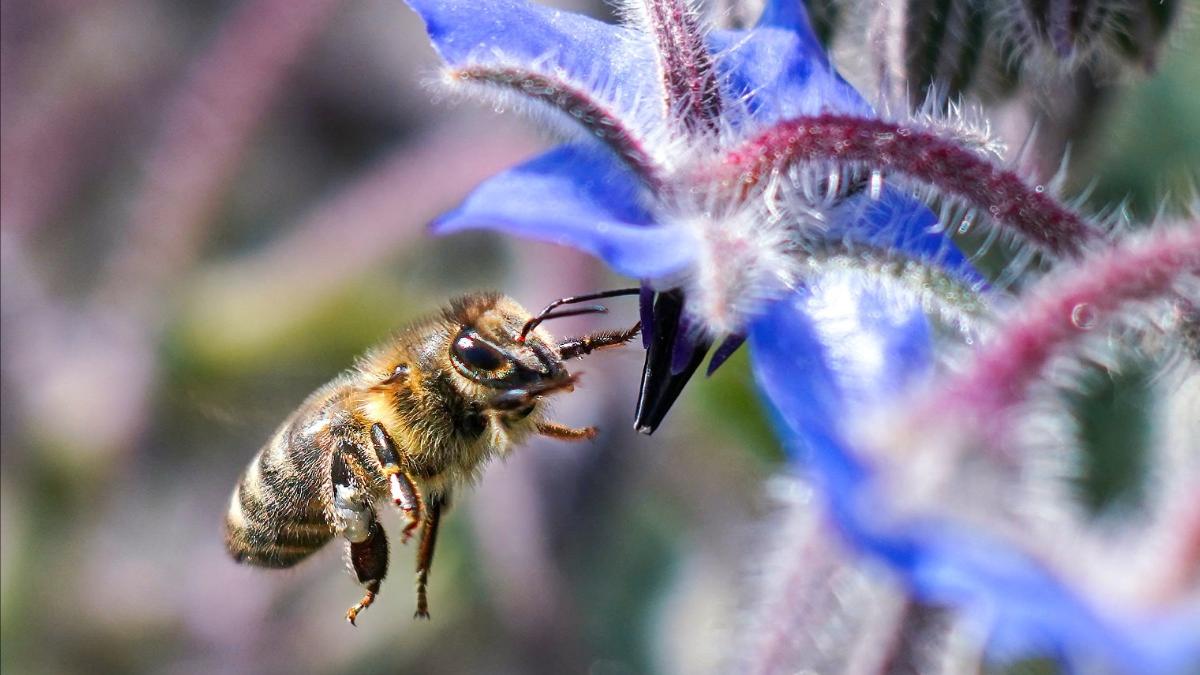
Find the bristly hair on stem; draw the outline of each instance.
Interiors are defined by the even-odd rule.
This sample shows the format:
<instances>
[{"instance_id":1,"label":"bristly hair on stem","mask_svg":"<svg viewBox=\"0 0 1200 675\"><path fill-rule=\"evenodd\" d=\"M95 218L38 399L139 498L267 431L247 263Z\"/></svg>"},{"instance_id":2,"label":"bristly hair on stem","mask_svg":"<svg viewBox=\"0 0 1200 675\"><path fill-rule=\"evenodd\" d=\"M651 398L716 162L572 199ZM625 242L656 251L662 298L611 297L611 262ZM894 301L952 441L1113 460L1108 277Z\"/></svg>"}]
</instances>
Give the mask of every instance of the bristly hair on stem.
<instances>
[{"instance_id":1,"label":"bristly hair on stem","mask_svg":"<svg viewBox=\"0 0 1200 675\"><path fill-rule=\"evenodd\" d=\"M519 65L503 66L482 64L445 70L444 79L451 86L467 84L494 90L494 95L513 95L507 100L517 104L541 104L563 115L564 119L576 124L589 135L598 139L607 145L635 171L653 184L661 183L662 168L652 155L650 145L638 131L627 125L614 103L597 98L591 88L575 84L562 72L541 72Z\"/></svg>"},{"instance_id":2,"label":"bristly hair on stem","mask_svg":"<svg viewBox=\"0 0 1200 675\"><path fill-rule=\"evenodd\" d=\"M721 96L711 56L704 40L704 33L698 10L689 0L626 0L619 9L629 23L638 27L655 42L657 58L664 92L664 113L689 134L707 133L714 134L719 131L722 103Z\"/></svg>"},{"instance_id":3,"label":"bristly hair on stem","mask_svg":"<svg viewBox=\"0 0 1200 675\"><path fill-rule=\"evenodd\" d=\"M1193 297L1200 289L1200 222L1192 222L1176 227L1161 227L1143 237L1136 237L1097 252L1056 273L1031 289L997 334L982 348L967 371L945 384L933 405L944 413L948 407L973 420L972 424L992 426L1003 417L1003 411L1021 399L1031 382L1040 377L1049 360L1092 331L1114 319L1127 304L1139 302L1172 302L1172 297Z\"/></svg>"},{"instance_id":4,"label":"bristly hair on stem","mask_svg":"<svg viewBox=\"0 0 1200 675\"><path fill-rule=\"evenodd\" d=\"M1102 236L1102 231L1078 213L1055 200L1042 185L1030 185L1016 173L960 145L931 132L892 122L844 115L827 114L787 120L777 124L728 151L716 166L700 169L732 184L755 185L773 173L807 163L820 163L893 172L930 186L941 194L957 198L987 214L999 225L1010 229L1051 255L1071 257Z\"/></svg>"}]
</instances>

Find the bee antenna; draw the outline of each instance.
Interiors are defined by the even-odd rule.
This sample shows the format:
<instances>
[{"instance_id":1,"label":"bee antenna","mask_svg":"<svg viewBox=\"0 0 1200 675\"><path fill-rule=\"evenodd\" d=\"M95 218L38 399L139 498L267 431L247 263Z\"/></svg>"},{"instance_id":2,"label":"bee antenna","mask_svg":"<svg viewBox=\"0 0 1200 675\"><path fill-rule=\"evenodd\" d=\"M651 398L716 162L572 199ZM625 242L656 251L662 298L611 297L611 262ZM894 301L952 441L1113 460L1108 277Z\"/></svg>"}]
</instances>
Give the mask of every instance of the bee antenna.
<instances>
[{"instance_id":1,"label":"bee antenna","mask_svg":"<svg viewBox=\"0 0 1200 675\"><path fill-rule=\"evenodd\" d=\"M525 323L517 340L518 343L523 343L529 332L548 319L596 313L606 313L608 309L600 305L594 305L587 308L557 312L552 311L561 305L571 304L612 297L635 295L640 294L640 288L624 288L577 296L572 296L558 299L549 304L537 315L533 317Z\"/></svg>"},{"instance_id":2,"label":"bee antenna","mask_svg":"<svg viewBox=\"0 0 1200 675\"><path fill-rule=\"evenodd\" d=\"M525 323L519 336L517 342L522 343L524 342L529 332L546 320L589 314L607 313L607 308L601 305L595 305L587 307L544 313L532 318Z\"/></svg>"}]
</instances>

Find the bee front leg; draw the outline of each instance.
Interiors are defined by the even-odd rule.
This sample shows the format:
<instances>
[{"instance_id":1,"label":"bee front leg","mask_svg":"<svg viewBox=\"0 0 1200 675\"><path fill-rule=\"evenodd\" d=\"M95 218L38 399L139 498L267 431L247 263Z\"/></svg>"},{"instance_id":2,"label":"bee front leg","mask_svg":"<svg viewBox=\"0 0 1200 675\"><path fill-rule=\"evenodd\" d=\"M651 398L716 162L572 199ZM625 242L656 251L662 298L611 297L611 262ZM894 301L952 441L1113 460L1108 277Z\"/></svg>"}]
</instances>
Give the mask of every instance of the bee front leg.
<instances>
[{"instance_id":1,"label":"bee front leg","mask_svg":"<svg viewBox=\"0 0 1200 675\"><path fill-rule=\"evenodd\" d=\"M558 345L561 357L564 361L589 354L593 351L623 345L636 336L641 331L641 323L637 322L632 328L622 331L605 331L566 340Z\"/></svg>"},{"instance_id":2,"label":"bee front leg","mask_svg":"<svg viewBox=\"0 0 1200 675\"><path fill-rule=\"evenodd\" d=\"M543 381L523 388L517 388L505 390L487 400L484 405L486 409L502 413L512 413L526 409L533 404L540 398L558 391L571 391L578 380L578 376L568 376L561 379Z\"/></svg>"},{"instance_id":3,"label":"bee front leg","mask_svg":"<svg viewBox=\"0 0 1200 675\"><path fill-rule=\"evenodd\" d=\"M346 618L354 626L359 613L372 604L379 591L388 567L388 545L385 532L377 520L368 493L357 485L341 451L334 455L331 474L334 491L334 510L338 534L347 540L347 556L350 569L355 578L366 590L364 597L347 611Z\"/></svg>"},{"instance_id":4,"label":"bee front leg","mask_svg":"<svg viewBox=\"0 0 1200 675\"><path fill-rule=\"evenodd\" d=\"M389 482L390 495L394 503L405 515L406 525L402 533L401 543L406 543L422 520L423 500L419 491L412 479L404 473L399 464L399 457L394 442L384 427L379 423L374 423L371 428L371 435L373 446Z\"/></svg>"},{"instance_id":5,"label":"bee front leg","mask_svg":"<svg viewBox=\"0 0 1200 675\"><path fill-rule=\"evenodd\" d=\"M590 427L576 428L552 422L543 422L537 424L537 431L540 435L561 440L572 441L576 441L589 440L595 438L598 432L597 427Z\"/></svg>"}]
</instances>

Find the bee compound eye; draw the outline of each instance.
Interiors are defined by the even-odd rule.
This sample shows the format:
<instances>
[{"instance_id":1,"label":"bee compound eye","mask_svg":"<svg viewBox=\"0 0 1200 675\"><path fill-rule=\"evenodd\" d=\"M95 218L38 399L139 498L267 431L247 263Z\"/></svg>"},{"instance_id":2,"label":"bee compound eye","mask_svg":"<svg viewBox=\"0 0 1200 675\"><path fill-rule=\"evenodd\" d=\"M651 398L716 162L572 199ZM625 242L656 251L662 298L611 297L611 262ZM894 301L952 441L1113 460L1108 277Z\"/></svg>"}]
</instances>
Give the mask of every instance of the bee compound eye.
<instances>
[{"instance_id":1,"label":"bee compound eye","mask_svg":"<svg viewBox=\"0 0 1200 675\"><path fill-rule=\"evenodd\" d=\"M463 330L452 344L452 354L461 364L469 369L477 371L495 371L500 369L505 365L506 359L497 349L478 338L474 331Z\"/></svg>"}]
</instances>

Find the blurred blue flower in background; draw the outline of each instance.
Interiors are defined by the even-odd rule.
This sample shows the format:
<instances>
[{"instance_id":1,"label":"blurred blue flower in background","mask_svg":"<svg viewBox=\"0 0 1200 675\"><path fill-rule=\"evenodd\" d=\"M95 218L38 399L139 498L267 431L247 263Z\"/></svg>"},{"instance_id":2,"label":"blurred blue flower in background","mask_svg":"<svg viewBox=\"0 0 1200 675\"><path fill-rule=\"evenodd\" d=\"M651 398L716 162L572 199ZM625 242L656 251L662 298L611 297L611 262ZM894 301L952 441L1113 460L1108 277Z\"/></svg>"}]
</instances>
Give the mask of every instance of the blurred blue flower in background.
<instances>
[{"instance_id":1,"label":"blurred blue flower in background","mask_svg":"<svg viewBox=\"0 0 1200 675\"><path fill-rule=\"evenodd\" d=\"M483 183L463 204L434 223L438 233L487 228L575 247L601 258L617 271L640 280L647 358L634 425L651 433L714 345L709 373L748 339L755 378L768 400L785 446L807 466L844 538L897 572L918 599L963 608L986 634L996 655L1052 654L1080 666L1105 666L1144 672L1177 672L1195 656L1194 616L1175 621L1165 631L1108 618L1032 558L998 539L943 518L909 519L894 516L874 467L851 448L846 428L868 409L896 397L932 371L932 332L918 297L851 268L813 275L804 262L828 251L875 251L935 269L977 293L984 284L923 204L873 173L854 173L819 165L813 171L722 181L705 169L763 129L783 120L831 113L872 118L872 108L833 70L798 1L769 1L757 25L746 31L706 31L686 2L629 3L620 26L515 0L485 2L410 0L447 67L444 80L454 90L530 111L571 135L572 141Z\"/></svg>"}]
</instances>

